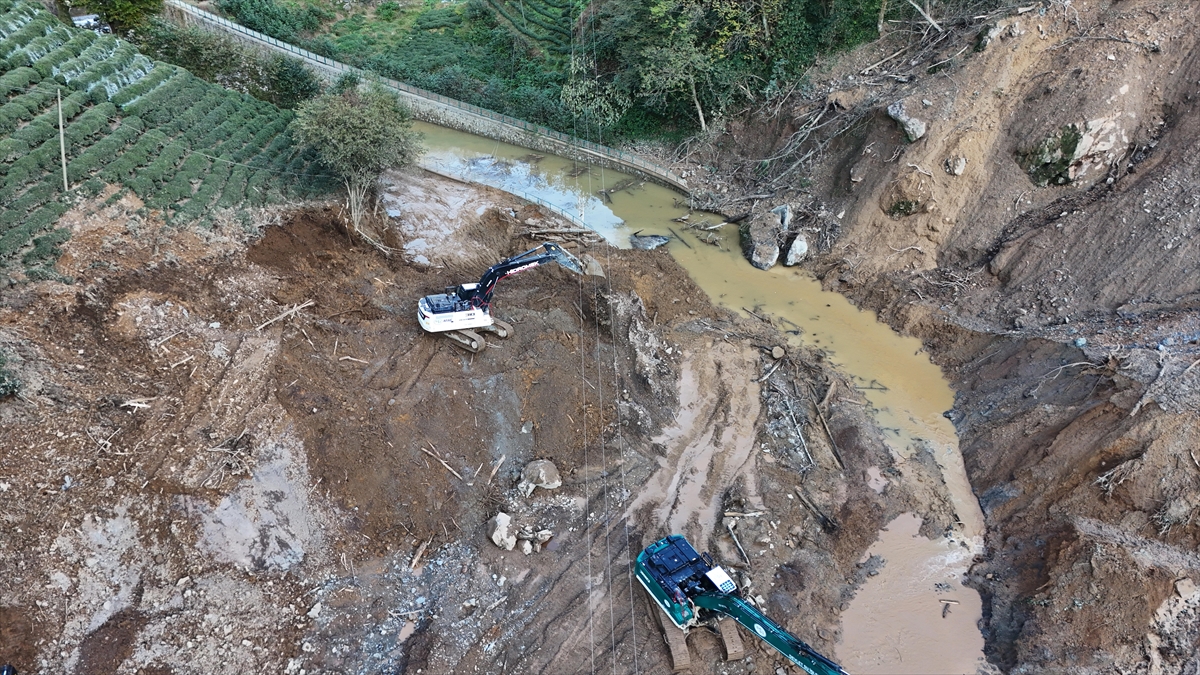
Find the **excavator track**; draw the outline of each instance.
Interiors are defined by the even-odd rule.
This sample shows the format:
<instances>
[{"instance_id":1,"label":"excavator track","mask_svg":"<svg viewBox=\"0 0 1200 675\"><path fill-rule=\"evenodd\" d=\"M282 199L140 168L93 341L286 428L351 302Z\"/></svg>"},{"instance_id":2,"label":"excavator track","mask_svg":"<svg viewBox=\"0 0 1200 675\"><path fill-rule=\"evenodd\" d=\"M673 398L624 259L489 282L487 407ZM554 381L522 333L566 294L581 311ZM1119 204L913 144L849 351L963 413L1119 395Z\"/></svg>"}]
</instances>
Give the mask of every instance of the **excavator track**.
<instances>
[{"instance_id":1,"label":"excavator track","mask_svg":"<svg viewBox=\"0 0 1200 675\"><path fill-rule=\"evenodd\" d=\"M478 353L486 349L487 343L485 339L477 333L472 330L464 330L447 331L441 334L454 342L455 345L472 353Z\"/></svg>"},{"instance_id":2,"label":"excavator track","mask_svg":"<svg viewBox=\"0 0 1200 675\"><path fill-rule=\"evenodd\" d=\"M657 603L647 589L646 595L651 607L651 613L654 617L662 632L664 641L668 648L673 673L691 672L690 652L686 640L687 634L668 619L664 618L664 614L657 609Z\"/></svg>"},{"instance_id":3,"label":"excavator track","mask_svg":"<svg viewBox=\"0 0 1200 675\"><path fill-rule=\"evenodd\" d=\"M513 335L514 331L512 326L506 322L493 318L493 325L479 328L477 330L488 332L494 334L501 339L505 339Z\"/></svg>"}]
</instances>

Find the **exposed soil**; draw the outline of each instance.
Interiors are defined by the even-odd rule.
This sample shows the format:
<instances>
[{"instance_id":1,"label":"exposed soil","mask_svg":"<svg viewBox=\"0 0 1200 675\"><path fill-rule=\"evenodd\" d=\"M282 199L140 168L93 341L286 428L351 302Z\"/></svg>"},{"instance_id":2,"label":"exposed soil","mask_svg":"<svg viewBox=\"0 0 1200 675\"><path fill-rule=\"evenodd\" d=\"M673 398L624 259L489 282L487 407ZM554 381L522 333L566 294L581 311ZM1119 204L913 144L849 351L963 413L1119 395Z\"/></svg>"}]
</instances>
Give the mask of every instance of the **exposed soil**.
<instances>
[{"instance_id":1,"label":"exposed soil","mask_svg":"<svg viewBox=\"0 0 1200 675\"><path fill-rule=\"evenodd\" d=\"M727 168L706 186L732 214L752 205L756 214L788 202L799 216L791 234L804 233L820 254L806 261L827 287L845 293L901 330L920 337L958 390L954 416L971 481L987 517L989 554L974 568L973 582L984 596L986 650L992 663L1012 672L1197 672L1200 634L1196 509L1200 504L1200 464L1195 453L1198 342L1196 176L1199 130L1195 108L1199 71L1195 4L1151 0L1083 3L1055 0L997 12L984 21L942 19L954 36L925 51L913 39L900 59L880 61L905 44L901 38L862 50L830 68L812 88L828 96L806 100L777 118L736 122L711 145L717 155L702 160ZM770 198L732 202L727 198L764 193L766 181L746 178L757 158L772 156L817 112L843 134L812 137L824 149L808 175L811 187L775 182ZM1088 150L1053 168L1073 178L1067 185L1040 185L1021 162L1070 124L1090 134ZM929 127L925 137L911 144L884 110L897 100ZM929 43L944 38L924 27Z\"/></svg>"},{"instance_id":2,"label":"exposed soil","mask_svg":"<svg viewBox=\"0 0 1200 675\"><path fill-rule=\"evenodd\" d=\"M445 245L388 257L347 237L332 206L219 218L213 231L168 230L131 197L109 193L70 212L66 222L74 231L58 270L74 283L40 282L7 290L0 306L0 340L25 388L0 406L4 434L0 476L6 536L0 539L0 596L5 604L0 656L23 672L134 673L667 672L666 649L629 564L646 541L680 530L732 569L746 592L805 641L831 655L847 601L877 563L863 558L881 526L907 511L921 512L925 536L939 537L954 521L936 463L927 453L897 466L854 387L812 353L796 350L777 361L769 352L783 339L760 320L743 320L713 307L665 252L573 245L604 267L604 278L545 268L504 281L493 308L517 333L474 356L420 330L412 311L418 296L478 277L482 265L536 245L515 233L520 225L554 226L534 210L497 193L413 172L388 179L430 199L401 212L388 228L400 244L422 237ZM750 640L747 659L725 664L715 635L693 632L694 672L773 673L783 666L777 654ZM529 554L499 549L487 537L487 521L501 509L513 517L515 528L553 533ZM522 496L516 487L524 465L535 458L552 459L563 476L563 487ZM760 388L758 381L773 369L787 388ZM813 465L800 454L797 427L805 428ZM726 532L734 525L748 561Z\"/></svg>"}]
</instances>

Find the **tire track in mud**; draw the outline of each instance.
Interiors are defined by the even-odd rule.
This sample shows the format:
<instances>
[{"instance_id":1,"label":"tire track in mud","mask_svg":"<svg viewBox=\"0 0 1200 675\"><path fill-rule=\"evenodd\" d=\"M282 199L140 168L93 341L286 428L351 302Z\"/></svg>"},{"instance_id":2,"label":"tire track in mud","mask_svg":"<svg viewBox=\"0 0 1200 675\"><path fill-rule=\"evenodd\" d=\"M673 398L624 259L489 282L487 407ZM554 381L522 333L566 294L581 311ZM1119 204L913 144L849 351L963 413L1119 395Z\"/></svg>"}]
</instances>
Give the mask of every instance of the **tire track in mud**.
<instances>
[{"instance_id":1,"label":"tire track in mud","mask_svg":"<svg viewBox=\"0 0 1200 675\"><path fill-rule=\"evenodd\" d=\"M753 467L753 448L759 411L759 387L751 376L753 371L746 350L724 343L719 343L700 353L686 352L679 383L679 414L674 425L651 441L666 448L665 455L658 459L659 467L641 489L625 512L626 518L648 509L647 529L663 535L682 532L702 548L714 530L720 510L722 496L745 475L742 485L747 501L755 508L762 508Z\"/></svg>"}]
</instances>

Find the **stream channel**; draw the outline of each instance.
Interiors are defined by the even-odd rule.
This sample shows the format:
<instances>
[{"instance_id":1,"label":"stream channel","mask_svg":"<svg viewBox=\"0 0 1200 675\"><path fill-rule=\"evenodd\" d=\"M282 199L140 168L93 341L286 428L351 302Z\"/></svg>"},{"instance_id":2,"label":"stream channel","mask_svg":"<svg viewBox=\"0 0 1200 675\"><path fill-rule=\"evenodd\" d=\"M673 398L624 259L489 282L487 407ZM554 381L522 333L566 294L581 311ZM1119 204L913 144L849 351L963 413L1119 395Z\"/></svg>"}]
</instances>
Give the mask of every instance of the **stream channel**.
<instances>
[{"instance_id":1,"label":"stream channel","mask_svg":"<svg viewBox=\"0 0 1200 675\"><path fill-rule=\"evenodd\" d=\"M487 185L564 210L621 248L628 248L631 233L680 235L669 244L669 251L713 301L744 314L747 307L801 327L794 341L817 347L864 388L898 466L918 452L932 452L941 470L961 525L948 536L931 541L917 533L922 521L918 514L904 514L888 524L867 553L887 560L879 574L867 580L842 616L842 640L836 647L836 658L850 673L975 673L983 664L983 639L977 625L982 611L979 593L960 584L973 556L983 550L983 516L968 482L953 425L941 415L953 405L953 392L915 338L900 336L870 313L861 311L839 294L822 290L818 281L804 271L778 266L766 272L755 269L741 256L736 227L728 224L715 233L724 239L720 248L701 242L694 232L670 221L686 213L680 194L651 183L611 194L611 200L600 199L599 193L631 178L627 174L594 168L580 175L569 160L427 124L414 124L425 136L427 152L421 161L423 167L457 178ZM880 492L888 481L876 470L868 472L871 486ZM943 612L944 600L951 601L950 612Z\"/></svg>"}]
</instances>

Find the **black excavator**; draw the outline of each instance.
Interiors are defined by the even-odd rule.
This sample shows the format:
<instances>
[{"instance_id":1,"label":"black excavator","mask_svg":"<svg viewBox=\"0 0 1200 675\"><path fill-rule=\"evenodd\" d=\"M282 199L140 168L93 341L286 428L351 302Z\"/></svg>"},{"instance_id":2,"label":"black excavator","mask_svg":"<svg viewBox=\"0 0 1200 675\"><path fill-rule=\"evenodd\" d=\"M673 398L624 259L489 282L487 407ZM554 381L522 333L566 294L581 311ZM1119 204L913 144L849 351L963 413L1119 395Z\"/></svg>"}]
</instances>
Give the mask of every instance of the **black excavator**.
<instances>
[{"instance_id":1,"label":"black excavator","mask_svg":"<svg viewBox=\"0 0 1200 675\"><path fill-rule=\"evenodd\" d=\"M809 675L848 675L839 665L817 652L773 621L742 597L731 577L706 554L701 554L681 535L671 535L648 546L636 557L635 574L652 599L667 616L672 624L684 633L709 618L729 617L775 649ZM669 643L675 663L686 658L686 644L680 646ZM723 634L726 622L721 622Z\"/></svg>"},{"instance_id":2,"label":"black excavator","mask_svg":"<svg viewBox=\"0 0 1200 675\"><path fill-rule=\"evenodd\" d=\"M445 288L444 293L425 296L418 303L418 320L422 328L428 332L443 334L468 351L476 354L486 348L486 340L475 331L480 330L493 333L500 338L507 338L513 331L512 326L491 316L491 299L497 283L505 278L547 263L554 262L578 274L582 274L583 266L577 258L553 242L545 242L539 246L495 264L484 273L478 282Z\"/></svg>"}]
</instances>

